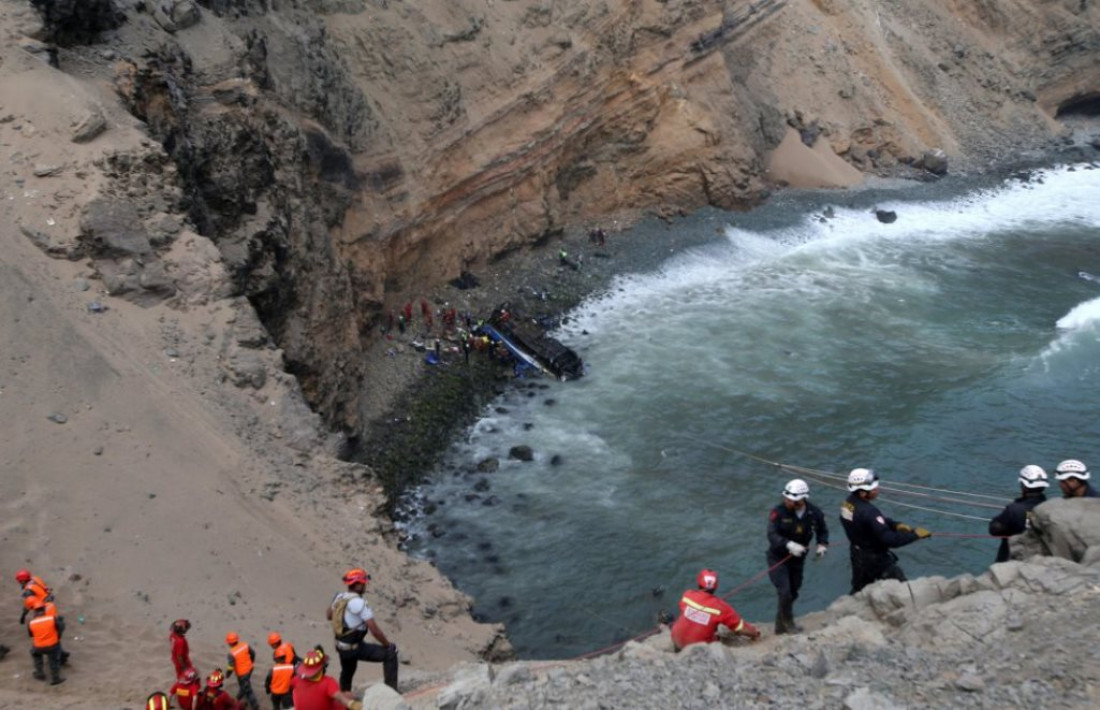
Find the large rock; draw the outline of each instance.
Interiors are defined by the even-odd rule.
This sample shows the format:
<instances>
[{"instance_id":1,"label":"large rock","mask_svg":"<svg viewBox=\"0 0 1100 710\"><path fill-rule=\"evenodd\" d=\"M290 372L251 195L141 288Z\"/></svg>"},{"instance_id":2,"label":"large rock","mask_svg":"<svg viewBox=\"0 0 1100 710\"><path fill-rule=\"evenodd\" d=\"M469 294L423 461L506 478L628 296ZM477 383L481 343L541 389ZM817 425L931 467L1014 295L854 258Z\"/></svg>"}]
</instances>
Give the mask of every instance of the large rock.
<instances>
[{"instance_id":1,"label":"large rock","mask_svg":"<svg viewBox=\"0 0 1100 710\"><path fill-rule=\"evenodd\" d=\"M193 0L160 0L153 8L152 13L154 20L165 30L172 33L193 26L200 21L201 15L198 7Z\"/></svg>"},{"instance_id":2,"label":"large rock","mask_svg":"<svg viewBox=\"0 0 1100 710\"><path fill-rule=\"evenodd\" d=\"M361 699L364 710L409 710L410 706L406 703L401 695L396 691L382 683L375 683L366 690Z\"/></svg>"},{"instance_id":3,"label":"large rock","mask_svg":"<svg viewBox=\"0 0 1100 710\"><path fill-rule=\"evenodd\" d=\"M80 239L87 252L94 257L104 257L109 258L143 256L151 252L152 248L146 229L136 209L131 203L101 197L93 200L85 206L80 223L81 230Z\"/></svg>"},{"instance_id":4,"label":"large rock","mask_svg":"<svg viewBox=\"0 0 1100 710\"><path fill-rule=\"evenodd\" d=\"M1037 555L1058 557L1089 565L1100 563L1100 499L1077 498L1073 499L1058 499L1047 501L1034 509L1029 518L1031 524L1025 533L1009 540L1012 559L1023 559Z\"/></svg>"},{"instance_id":5,"label":"large rock","mask_svg":"<svg viewBox=\"0 0 1100 710\"><path fill-rule=\"evenodd\" d=\"M100 32L117 27L124 21L125 17L117 8L113 0L31 0L31 4L38 12L44 22L44 30L48 38L61 44L86 43L93 42Z\"/></svg>"}]
</instances>

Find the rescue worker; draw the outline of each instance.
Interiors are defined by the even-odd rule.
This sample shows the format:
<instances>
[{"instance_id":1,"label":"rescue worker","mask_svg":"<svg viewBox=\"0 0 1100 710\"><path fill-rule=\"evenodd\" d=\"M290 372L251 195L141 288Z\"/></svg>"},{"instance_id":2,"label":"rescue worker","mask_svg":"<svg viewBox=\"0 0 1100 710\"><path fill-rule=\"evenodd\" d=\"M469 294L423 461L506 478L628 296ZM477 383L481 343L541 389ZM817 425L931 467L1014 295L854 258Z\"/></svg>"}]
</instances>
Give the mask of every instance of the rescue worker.
<instances>
[{"instance_id":1,"label":"rescue worker","mask_svg":"<svg viewBox=\"0 0 1100 710\"><path fill-rule=\"evenodd\" d=\"M181 710L193 710L198 697L201 692L201 686L198 672L193 668L188 668L179 678L175 684L169 689L169 698L175 698L178 705Z\"/></svg>"},{"instance_id":2,"label":"rescue worker","mask_svg":"<svg viewBox=\"0 0 1100 710\"><path fill-rule=\"evenodd\" d=\"M852 568L852 578L850 594L855 594L874 581L885 579L906 580L905 574L897 563L897 557L891 550L931 536L927 529L911 527L884 517L877 507L872 503L878 496L879 479L872 469L856 468L851 471L848 477L849 497L842 503L840 518L850 544L850 557Z\"/></svg>"},{"instance_id":3,"label":"rescue worker","mask_svg":"<svg viewBox=\"0 0 1100 710\"><path fill-rule=\"evenodd\" d=\"M824 514L818 507L808 501L809 487L803 479L793 479L787 483L783 491L783 501L770 511L767 531L768 547L766 558L770 579L777 591L778 605L775 626L775 634L782 634L801 631L794 621L793 604L797 598L803 581L804 564L811 540L816 537L815 558L821 558L826 553L829 542L829 536Z\"/></svg>"},{"instance_id":4,"label":"rescue worker","mask_svg":"<svg viewBox=\"0 0 1100 710\"><path fill-rule=\"evenodd\" d=\"M292 708L291 685L294 674L295 665L277 660L274 666L269 670L265 679L264 692L270 696L274 710L280 710L284 708Z\"/></svg>"},{"instance_id":5,"label":"rescue worker","mask_svg":"<svg viewBox=\"0 0 1100 710\"><path fill-rule=\"evenodd\" d=\"M222 687L224 682L224 676L221 670L216 670L208 676L205 687L195 703L195 710L239 710L240 706Z\"/></svg>"},{"instance_id":6,"label":"rescue worker","mask_svg":"<svg viewBox=\"0 0 1100 710\"><path fill-rule=\"evenodd\" d=\"M15 573L15 578L21 589L21 596L24 601L24 607L19 624L25 623L27 615L34 609L38 602L54 601L52 591L43 580L26 569L20 569Z\"/></svg>"},{"instance_id":7,"label":"rescue worker","mask_svg":"<svg viewBox=\"0 0 1100 710\"><path fill-rule=\"evenodd\" d=\"M339 685L335 679L325 674L326 665L323 653L317 649L308 652L299 666L293 685L293 710L338 710L345 707L351 710L360 710L364 707L361 702L354 699L351 693L340 689Z\"/></svg>"},{"instance_id":8,"label":"rescue worker","mask_svg":"<svg viewBox=\"0 0 1100 710\"><path fill-rule=\"evenodd\" d=\"M1024 533L1028 526L1028 514L1033 508L1047 500L1045 490L1049 485L1047 474L1042 468L1036 465L1026 465L1019 471L1019 479L1021 495L1005 507L1003 511L993 518L989 524L989 535L1002 537L995 562L1004 562L1009 560L1010 549L1007 537Z\"/></svg>"},{"instance_id":9,"label":"rescue worker","mask_svg":"<svg viewBox=\"0 0 1100 710\"><path fill-rule=\"evenodd\" d=\"M1055 471L1064 498L1075 498L1079 497L1090 498L1100 497L1097 491L1088 483L1090 474L1085 465L1079 460L1065 460L1058 464Z\"/></svg>"},{"instance_id":10,"label":"rescue worker","mask_svg":"<svg viewBox=\"0 0 1100 710\"><path fill-rule=\"evenodd\" d=\"M149 695L146 701L145 710L169 710L169 698L165 693L158 691Z\"/></svg>"},{"instance_id":11,"label":"rescue worker","mask_svg":"<svg viewBox=\"0 0 1100 710\"><path fill-rule=\"evenodd\" d=\"M723 600L715 595L718 585L718 573L704 568L697 577L698 589L685 591L679 603L680 614L671 627L671 638L677 651L693 643L710 643L716 641L718 626L724 626L734 633L746 636L754 641L761 637L760 631L748 622L743 620L737 612Z\"/></svg>"},{"instance_id":12,"label":"rescue worker","mask_svg":"<svg viewBox=\"0 0 1100 710\"><path fill-rule=\"evenodd\" d=\"M239 690L236 698L242 705L246 703L251 710L258 710L259 706L251 684L251 675L254 668L255 652L247 643L241 641L237 633L231 631L226 636L226 642L229 648L226 677L236 672L238 680Z\"/></svg>"},{"instance_id":13,"label":"rescue worker","mask_svg":"<svg viewBox=\"0 0 1100 710\"><path fill-rule=\"evenodd\" d=\"M47 611L47 606L46 602L39 602L34 609L34 615L27 625L29 635L32 639L32 652L34 667L33 678L40 680L46 680L44 669L44 658L48 660L52 686L62 683L65 679L60 676L60 636L64 628L64 622L63 618Z\"/></svg>"},{"instance_id":14,"label":"rescue worker","mask_svg":"<svg viewBox=\"0 0 1100 710\"><path fill-rule=\"evenodd\" d=\"M273 660L277 663L284 663L292 665L297 665L301 660L294 648L289 642L284 641L278 632L271 632L268 636L267 641L273 650Z\"/></svg>"},{"instance_id":15,"label":"rescue worker","mask_svg":"<svg viewBox=\"0 0 1100 710\"><path fill-rule=\"evenodd\" d=\"M176 673L176 679L182 678L186 671L193 668L189 655L189 644L186 638L186 634L192 626L188 619L178 619L170 624L170 633L169 637L171 648L171 657Z\"/></svg>"},{"instance_id":16,"label":"rescue worker","mask_svg":"<svg viewBox=\"0 0 1100 710\"><path fill-rule=\"evenodd\" d=\"M50 593L43 602L40 598L33 596L28 596L24 598L24 615L33 613L36 607L40 604L44 604L46 609L46 614L52 616L56 617L60 616L52 595ZM67 666L70 653L66 651L63 646L63 628L59 633L58 647L60 662L62 666Z\"/></svg>"},{"instance_id":17,"label":"rescue worker","mask_svg":"<svg viewBox=\"0 0 1100 710\"><path fill-rule=\"evenodd\" d=\"M332 624L335 638L335 643L341 666L339 686L342 691L349 692L352 687L352 682L359 661L382 662L384 683L396 691L398 679L398 658L396 645L390 642L375 620L371 609L362 596L370 577L362 568L353 568L345 573L343 581L348 591L336 593L327 612L327 617ZM377 640L377 644L364 642L368 633Z\"/></svg>"}]
</instances>

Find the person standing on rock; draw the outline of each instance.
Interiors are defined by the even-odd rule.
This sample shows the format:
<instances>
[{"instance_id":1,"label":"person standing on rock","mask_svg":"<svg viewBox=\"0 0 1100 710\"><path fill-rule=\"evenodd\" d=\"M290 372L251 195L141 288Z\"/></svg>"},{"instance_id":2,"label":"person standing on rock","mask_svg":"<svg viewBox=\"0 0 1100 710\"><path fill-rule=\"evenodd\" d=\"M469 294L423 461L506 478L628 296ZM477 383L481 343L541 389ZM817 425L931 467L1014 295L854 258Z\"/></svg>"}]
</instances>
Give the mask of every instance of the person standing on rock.
<instances>
[{"instance_id":1,"label":"person standing on rock","mask_svg":"<svg viewBox=\"0 0 1100 710\"><path fill-rule=\"evenodd\" d=\"M671 630L671 638L677 652L689 645L697 643L710 643L716 640L719 626L724 626L734 633L746 636L755 641L762 635L752 624L744 620L740 616L730 605L715 595L718 585L718 573L704 568L697 577L697 589L689 589L684 592L679 604L680 614L673 624Z\"/></svg>"},{"instance_id":2,"label":"person standing on rock","mask_svg":"<svg viewBox=\"0 0 1100 710\"><path fill-rule=\"evenodd\" d=\"M770 580L776 588L778 597L778 606L775 624L775 634L782 634L801 631L794 621L793 606L802 585L805 559L812 539L816 538L815 558L820 558L825 555L829 541L829 535L824 515L820 508L808 501L809 487L803 479L793 479L787 483L783 491L783 501L770 512L767 530L768 548L766 557Z\"/></svg>"},{"instance_id":3,"label":"person standing on rock","mask_svg":"<svg viewBox=\"0 0 1100 710\"><path fill-rule=\"evenodd\" d=\"M1100 494L1088 483L1090 474L1085 465L1079 460L1064 460L1056 468L1056 478L1059 482L1064 498L1098 498Z\"/></svg>"},{"instance_id":4,"label":"person standing on rock","mask_svg":"<svg viewBox=\"0 0 1100 710\"><path fill-rule=\"evenodd\" d=\"M252 710L258 710L259 705L251 683L252 672L254 668L255 652L246 642L242 642L238 634L231 631L226 636L226 643L229 647L229 652L227 658L227 676L236 673L239 687L237 699L242 705L246 704Z\"/></svg>"},{"instance_id":5,"label":"person standing on rock","mask_svg":"<svg viewBox=\"0 0 1100 710\"><path fill-rule=\"evenodd\" d=\"M398 658L396 645L390 642L375 620L371 609L362 595L371 577L362 568L353 568L345 573L343 580L348 589L335 595L326 614L332 624L337 652L340 659L341 669L339 684L340 690L350 693L354 676L359 661L382 663L385 684L397 691L398 673ZM368 633L377 640L377 644L364 642Z\"/></svg>"},{"instance_id":6,"label":"person standing on rock","mask_svg":"<svg viewBox=\"0 0 1100 710\"><path fill-rule=\"evenodd\" d=\"M170 629L171 658L175 669L177 679L182 678L188 670L193 668L189 655L189 644L186 638L186 634L192 626L188 619L178 619L171 624Z\"/></svg>"},{"instance_id":7,"label":"person standing on rock","mask_svg":"<svg viewBox=\"0 0 1100 710\"><path fill-rule=\"evenodd\" d=\"M878 497L879 480L873 469L857 468L851 471L848 478L848 489L851 493L841 506L840 518L850 544L850 557L852 568L852 578L850 594L855 594L872 582L884 579L907 580L905 574L897 563L897 557L891 550L931 536L930 532L923 528L913 528L885 517L872 502Z\"/></svg>"},{"instance_id":8,"label":"person standing on rock","mask_svg":"<svg viewBox=\"0 0 1100 710\"><path fill-rule=\"evenodd\" d=\"M1008 562L1010 551L1007 537L1024 533L1028 526L1028 514L1033 508L1047 500L1045 490L1049 485L1047 474L1042 468L1036 465L1026 465L1019 471L1019 479L1021 495L1008 505L989 523L989 534L1002 538L995 562Z\"/></svg>"}]
</instances>

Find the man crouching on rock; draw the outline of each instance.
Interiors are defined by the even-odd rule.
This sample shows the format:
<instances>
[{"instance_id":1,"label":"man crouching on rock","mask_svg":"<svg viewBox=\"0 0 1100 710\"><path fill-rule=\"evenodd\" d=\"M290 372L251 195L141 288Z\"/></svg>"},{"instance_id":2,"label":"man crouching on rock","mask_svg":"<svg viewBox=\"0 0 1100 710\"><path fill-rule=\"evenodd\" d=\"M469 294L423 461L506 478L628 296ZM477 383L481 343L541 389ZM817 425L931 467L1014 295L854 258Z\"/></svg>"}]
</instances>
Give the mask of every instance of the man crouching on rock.
<instances>
[{"instance_id":1,"label":"man crouching on rock","mask_svg":"<svg viewBox=\"0 0 1100 710\"><path fill-rule=\"evenodd\" d=\"M343 580L348 590L335 595L326 614L332 624L336 647L341 665L339 684L341 691L351 692L353 678L359 661L379 662L383 664L384 683L397 691L398 673L397 647L389 641L374 619L372 611L362 596L370 577L362 568L354 568L345 573ZM378 644L366 643L365 639L368 632L377 640Z\"/></svg>"},{"instance_id":2,"label":"man crouching on rock","mask_svg":"<svg viewBox=\"0 0 1100 710\"><path fill-rule=\"evenodd\" d=\"M680 615L673 624L671 631L672 641L677 651L693 643L710 643L716 641L718 626L724 626L734 633L746 636L754 641L760 638L760 632L750 623L742 619L736 611L723 600L714 594L718 586L718 573L704 568L697 577L698 589L685 591L679 604Z\"/></svg>"}]
</instances>

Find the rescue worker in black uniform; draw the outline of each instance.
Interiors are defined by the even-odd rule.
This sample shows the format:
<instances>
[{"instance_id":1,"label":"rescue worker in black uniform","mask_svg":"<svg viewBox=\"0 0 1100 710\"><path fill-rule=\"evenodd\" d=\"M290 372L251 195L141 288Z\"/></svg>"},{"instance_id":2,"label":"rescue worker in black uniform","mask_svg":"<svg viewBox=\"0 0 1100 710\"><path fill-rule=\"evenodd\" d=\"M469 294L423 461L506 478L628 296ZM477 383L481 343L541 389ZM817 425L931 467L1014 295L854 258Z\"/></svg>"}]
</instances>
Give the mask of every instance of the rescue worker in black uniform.
<instances>
[{"instance_id":1,"label":"rescue worker in black uniform","mask_svg":"<svg viewBox=\"0 0 1100 710\"><path fill-rule=\"evenodd\" d=\"M852 568L852 586L850 594L855 594L872 582L884 579L907 580L905 574L897 563L897 557L891 550L931 536L927 529L911 527L884 517L872 501L878 497L879 481L873 469L857 468L851 471L848 478L848 489L851 493L841 506L840 518L850 544L850 557Z\"/></svg>"},{"instance_id":2,"label":"rescue worker in black uniform","mask_svg":"<svg viewBox=\"0 0 1100 710\"><path fill-rule=\"evenodd\" d=\"M1020 470L1019 477L1021 495L1008 505L989 523L989 535L1002 537L995 562L1009 561L1009 545L1007 537L1024 533L1028 526L1027 515L1033 508L1047 500L1045 490L1049 485L1048 477L1044 470L1036 465L1027 465Z\"/></svg>"},{"instance_id":3,"label":"rescue worker in black uniform","mask_svg":"<svg viewBox=\"0 0 1100 710\"><path fill-rule=\"evenodd\" d=\"M794 621L793 606L802 585L805 559L812 539L816 536L816 559L825 555L829 541L828 530L823 512L815 505L808 501L809 488L806 482L800 479L793 479L787 483L783 491L783 501L772 509L769 515L767 531L768 547L766 556L770 580L777 589L778 603L775 625L775 634L782 634L802 631Z\"/></svg>"},{"instance_id":4,"label":"rescue worker in black uniform","mask_svg":"<svg viewBox=\"0 0 1100 710\"><path fill-rule=\"evenodd\" d=\"M1082 462L1078 460L1065 460L1058 464L1055 471L1056 478L1059 482L1064 498L1074 498L1078 497L1091 498L1100 497L1100 493L1089 484L1090 473Z\"/></svg>"}]
</instances>

